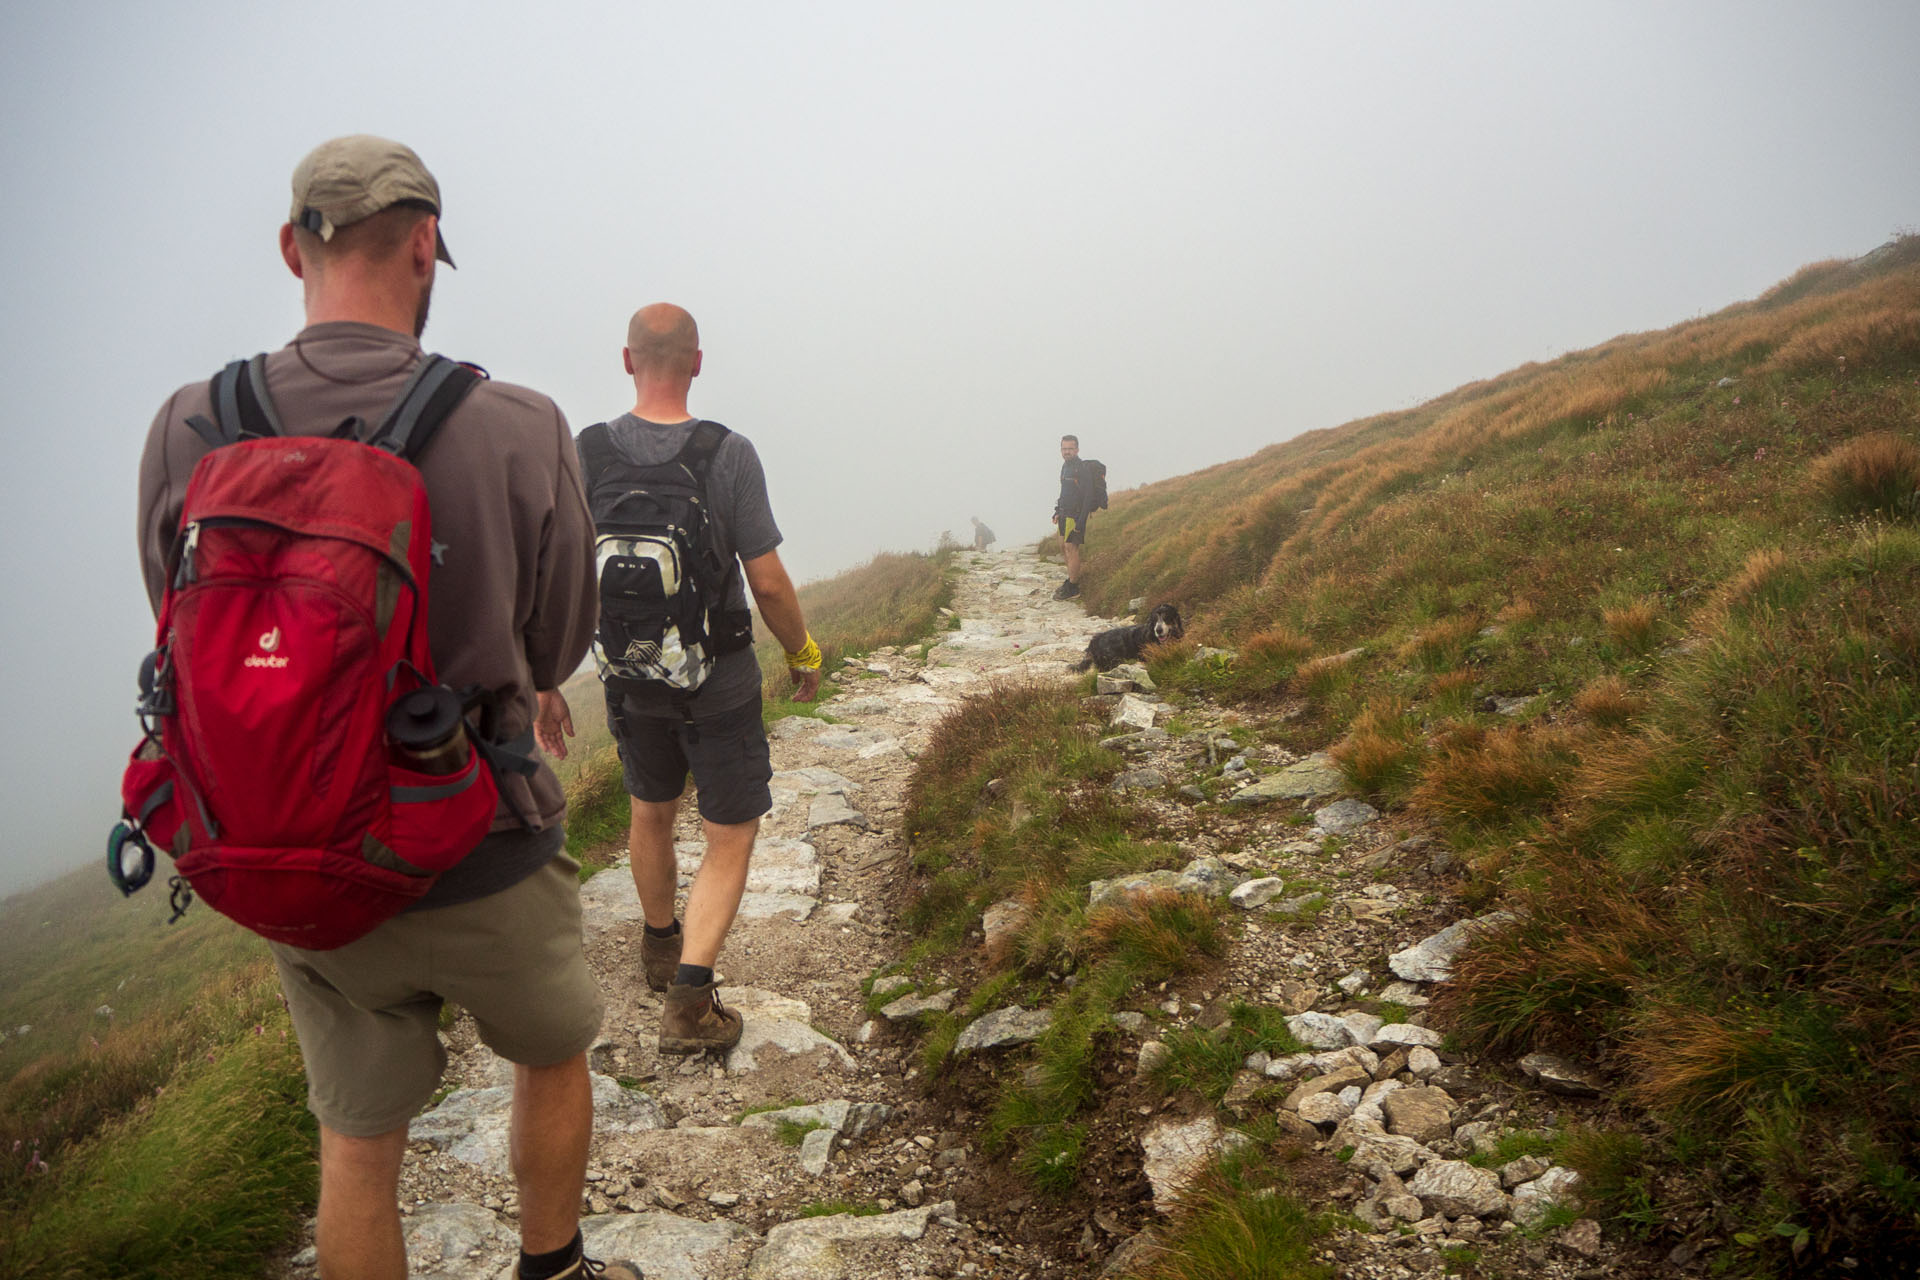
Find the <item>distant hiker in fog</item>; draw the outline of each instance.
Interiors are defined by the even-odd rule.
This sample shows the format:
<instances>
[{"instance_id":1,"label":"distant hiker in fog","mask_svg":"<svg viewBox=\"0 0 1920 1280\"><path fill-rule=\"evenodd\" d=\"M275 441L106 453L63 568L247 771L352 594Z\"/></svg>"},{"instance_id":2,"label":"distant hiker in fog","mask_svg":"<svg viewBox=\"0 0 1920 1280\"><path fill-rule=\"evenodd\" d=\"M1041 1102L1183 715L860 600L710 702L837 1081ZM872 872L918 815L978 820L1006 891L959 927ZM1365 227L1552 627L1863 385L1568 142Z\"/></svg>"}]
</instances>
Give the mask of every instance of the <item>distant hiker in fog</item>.
<instances>
[{"instance_id":1,"label":"distant hiker in fog","mask_svg":"<svg viewBox=\"0 0 1920 1280\"><path fill-rule=\"evenodd\" d=\"M1080 458L1078 437L1070 434L1061 438L1060 492L1052 515L1063 541L1067 572L1066 579L1053 595L1056 600L1072 599L1080 594L1082 553L1087 523L1092 511L1107 506L1104 463Z\"/></svg>"},{"instance_id":2,"label":"distant hiker in fog","mask_svg":"<svg viewBox=\"0 0 1920 1280\"><path fill-rule=\"evenodd\" d=\"M970 517L974 532L974 550L983 551L995 541L996 537L992 530L987 526L976 516Z\"/></svg>"},{"instance_id":3,"label":"distant hiker in fog","mask_svg":"<svg viewBox=\"0 0 1920 1280\"><path fill-rule=\"evenodd\" d=\"M215 398L204 380L179 389L154 419L139 473L139 533L147 586L157 608L170 587L203 573L226 597L197 596L182 625L277 573L272 545L296 546L303 525L206 520L177 535L191 474L204 455L219 468L278 467L257 492L301 494L329 462L377 454L388 475L410 452L277 445L276 436L333 436L342 425L410 421L403 389L459 386L450 408L416 410L439 424L416 456L431 524L429 655L446 687L472 689L491 709L491 744L455 701L451 716L491 764L514 755L522 771L500 770L498 810L477 817L482 839L436 878L395 854L420 833L381 830L312 852L341 862L359 855L371 886L382 868L431 884L411 905L330 950L269 944L305 1062L309 1107L319 1120L320 1183L316 1234L320 1273L329 1277L401 1277L407 1270L397 1192L410 1119L434 1099L447 1061L437 1025L448 1000L472 1013L481 1040L513 1065L511 1165L518 1189L521 1280L640 1277L633 1265L586 1260L578 1227L593 1117L586 1051L599 1034L603 1004L583 953L578 866L564 854L564 794L551 770L530 758L534 740L559 741L554 688L587 654L595 616L591 527L566 420L546 395L464 373L420 348L437 262L453 263L440 234L440 188L411 149L363 134L322 143L294 170L291 213L278 238L284 263L303 284L307 324L283 350L260 357ZM330 606L342 638L371 635L371 619L353 631L343 578L320 588L294 577L240 627L226 688L261 716L317 663L336 671L348 658L349 638L316 652L308 616ZM378 791L419 804L474 781L467 764L430 764L395 735L397 701L374 736ZM312 741L297 743L317 763L352 726L337 705L314 708ZM250 579L223 578L208 545L255 538ZM207 784L210 831L249 797ZM285 777L285 803L309 825L337 817L295 797L304 779ZM466 782L403 786L404 770L465 773ZM312 860L281 870L289 885L313 885L323 865ZM412 571L381 577L395 598L411 594ZM220 437L258 426L260 440ZM327 919L304 924L318 943ZM315 551L296 564L312 575Z\"/></svg>"},{"instance_id":4,"label":"distant hiker in fog","mask_svg":"<svg viewBox=\"0 0 1920 1280\"><path fill-rule=\"evenodd\" d=\"M636 392L632 412L581 432L578 445L598 538L602 618L595 648L631 805L631 869L645 914L640 974L652 990L665 993L659 1052L681 1054L730 1048L742 1035L742 1016L721 1004L712 969L740 904L761 817L771 809L769 745L762 720L762 676L752 645L749 589L764 621L784 648L797 702L812 700L820 684L821 658L777 549L780 542L759 457L747 438L690 414L686 401L704 359L694 318L679 306L657 302L632 316L622 360ZM702 865L689 891L684 922L673 913L678 876L672 830L690 771L707 842Z\"/></svg>"}]
</instances>

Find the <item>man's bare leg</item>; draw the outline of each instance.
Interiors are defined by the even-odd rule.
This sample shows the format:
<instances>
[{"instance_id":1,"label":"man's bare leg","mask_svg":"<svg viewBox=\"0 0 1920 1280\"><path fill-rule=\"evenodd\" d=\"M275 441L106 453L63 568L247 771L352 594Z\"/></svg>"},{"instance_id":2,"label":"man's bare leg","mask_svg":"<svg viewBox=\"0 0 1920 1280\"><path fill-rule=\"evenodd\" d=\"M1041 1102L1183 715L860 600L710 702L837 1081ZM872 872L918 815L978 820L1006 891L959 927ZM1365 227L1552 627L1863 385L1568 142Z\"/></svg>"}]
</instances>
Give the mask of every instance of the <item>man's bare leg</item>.
<instances>
[{"instance_id":1,"label":"man's bare leg","mask_svg":"<svg viewBox=\"0 0 1920 1280\"><path fill-rule=\"evenodd\" d=\"M407 1269L397 1198L398 1179L408 1131L406 1126L372 1137L352 1137L320 1125L321 1182L316 1235L321 1280L404 1280Z\"/></svg>"},{"instance_id":2,"label":"man's bare leg","mask_svg":"<svg viewBox=\"0 0 1920 1280\"><path fill-rule=\"evenodd\" d=\"M1071 542L1064 543L1067 576L1069 580L1077 583L1080 577L1081 561L1081 545Z\"/></svg>"},{"instance_id":3,"label":"man's bare leg","mask_svg":"<svg viewBox=\"0 0 1920 1280\"><path fill-rule=\"evenodd\" d=\"M745 884L761 819L755 818L745 823L724 825L703 821L706 849L700 869L690 889L683 929L682 963L711 968L737 912Z\"/></svg>"},{"instance_id":4,"label":"man's bare leg","mask_svg":"<svg viewBox=\"0 0 1920 1280\"><path fill-rule=\"evenodd\" d=\"M652 802L632 799L629 840L631 870L642 905L646 923L656 929L667 929L675 922L674 906L678 882L677 863L673 846L673 829L680 801Z\"/></svg>"},{"instance_id":5,"label":"man's bare leg","mask_svg":"<svg viewBox=\"0 0 1920 1280\"><path fill-rule=\"evenodd\" d=\"M681 963L712 968L739 906L761 819L739 824L703 823L707 851L689 893L682 935ZM635 799L631 803L630 850L632 871L647 925L663 930L673 924L678 874L672 834L679 802L648 802Z\"/></svg>"},{"instance_id":6,"label":"man's bare leg","mask_svg":"<svg viewBox=\"0 0 1920 1280\"><path fill-rule=\"evenodd\" d=\"M519 1193L522 1249L531 1254L552 1252L570 1244L576 1234L592 1129L592 1095L585 1053L557 1065L538 1067L516 1065L510 1135L511 1162Z\"/></svg>"}]
</instances>

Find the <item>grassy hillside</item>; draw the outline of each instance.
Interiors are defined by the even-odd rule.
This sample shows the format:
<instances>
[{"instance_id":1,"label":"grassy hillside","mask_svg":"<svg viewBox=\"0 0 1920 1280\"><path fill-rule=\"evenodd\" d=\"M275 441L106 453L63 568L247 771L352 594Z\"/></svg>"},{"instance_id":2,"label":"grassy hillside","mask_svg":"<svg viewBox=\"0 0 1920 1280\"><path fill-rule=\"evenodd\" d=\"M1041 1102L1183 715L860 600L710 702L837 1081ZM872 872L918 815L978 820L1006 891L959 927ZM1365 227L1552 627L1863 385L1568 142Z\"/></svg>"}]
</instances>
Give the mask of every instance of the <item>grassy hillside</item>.
<instances>
[{"instance_id":1,"label":"grassy hillside","mask_svg":"<svg viewBox=\"0 0 1920 1280\"><path fill-rule=\"evenodd\" d=\"M1860 260L1810 265L1753 302L1463 387L1420 407L1305 435L1237 462L1121 494L1092 527L1086 580L1090 606L1112 612L1133 595L1177 601L1191 617L1187 644L1154 664L1163 682L1208 689L1260 715L1271 736L1305 749L1333 743L1350 782L1447 835L1472 868L1471 897L1523 906L1525 922L1467 964L1445 1007L1458 1033L1491 1047L1578 1049L1606 1063L1654 1128L1650 1171L1602 1191L1641 1217L1660 1186L1671 1220L1722 1221L1755 1274L1851 1255L1868 1270L1920 1244L1920 835L1920 237L1908 236ZM1194 642L1237 649L1233 662L1194 660Z\"/></svg>"}]
</instances>

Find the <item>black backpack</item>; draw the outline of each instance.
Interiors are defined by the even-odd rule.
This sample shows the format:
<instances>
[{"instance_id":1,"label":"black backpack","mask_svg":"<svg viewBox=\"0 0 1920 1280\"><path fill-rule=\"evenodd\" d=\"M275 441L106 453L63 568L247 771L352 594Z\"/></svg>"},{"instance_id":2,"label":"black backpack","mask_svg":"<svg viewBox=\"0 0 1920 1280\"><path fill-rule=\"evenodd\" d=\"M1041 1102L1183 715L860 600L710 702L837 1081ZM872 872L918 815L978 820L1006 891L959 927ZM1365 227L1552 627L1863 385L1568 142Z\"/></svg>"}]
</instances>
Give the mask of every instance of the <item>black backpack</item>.
<instances>
[{"instance_id":1,"label":"black backpack","mask_svg":"<svg viewBox=\"0 0 1920 1280\"><path fill-rule=\"evenodd\" d=\"M720 424L702 420L672 460L645 466L629 462L615 446L604 422L581 431L578 443L590 510L595 523L600 605L594 652L601 677L610 687L661 687L685 695L701 687L719 656L752 644L751 614L726 605L732 582L739 570L737 560L719 554L707 501L706 480L714 455L730 431Z\"/></svg>"},{"instance_id":2,"label":"black backpack","mask_svg":"<svg viewBox=\"0 0 1920 1280\"><path fill-rule=\"evenodd\" d=\"M1105 509L1109 506L1106 480L1106 468L1103 462L1084 458L1081 462L1081 484L1085 491L1087 512Z\"/></svg>"}]
</instances>

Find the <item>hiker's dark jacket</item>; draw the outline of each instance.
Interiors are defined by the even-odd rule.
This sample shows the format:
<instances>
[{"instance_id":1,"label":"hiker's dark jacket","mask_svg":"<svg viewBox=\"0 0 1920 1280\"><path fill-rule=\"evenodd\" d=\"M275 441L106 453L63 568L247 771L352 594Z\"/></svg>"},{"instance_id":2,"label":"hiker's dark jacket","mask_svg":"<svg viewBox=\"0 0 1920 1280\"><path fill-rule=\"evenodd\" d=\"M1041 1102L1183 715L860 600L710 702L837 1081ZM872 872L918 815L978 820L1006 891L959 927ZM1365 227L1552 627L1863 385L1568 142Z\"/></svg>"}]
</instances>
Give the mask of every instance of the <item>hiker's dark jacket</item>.
<instances>
[{"instance_id":1,"label":"hiker's dark jacket","mask_svg":"<svg viewBox=\"0 0 1920 1280\"><path fill-rule=\"evenodd\" d=\"M1073 518L1084 526L1090 514L1090 490L1083 478L1084 460L1079 458L1063 459L1060 474L1060 492L1054 511L1055 518Z\"/></svg>"}]
</instances>

